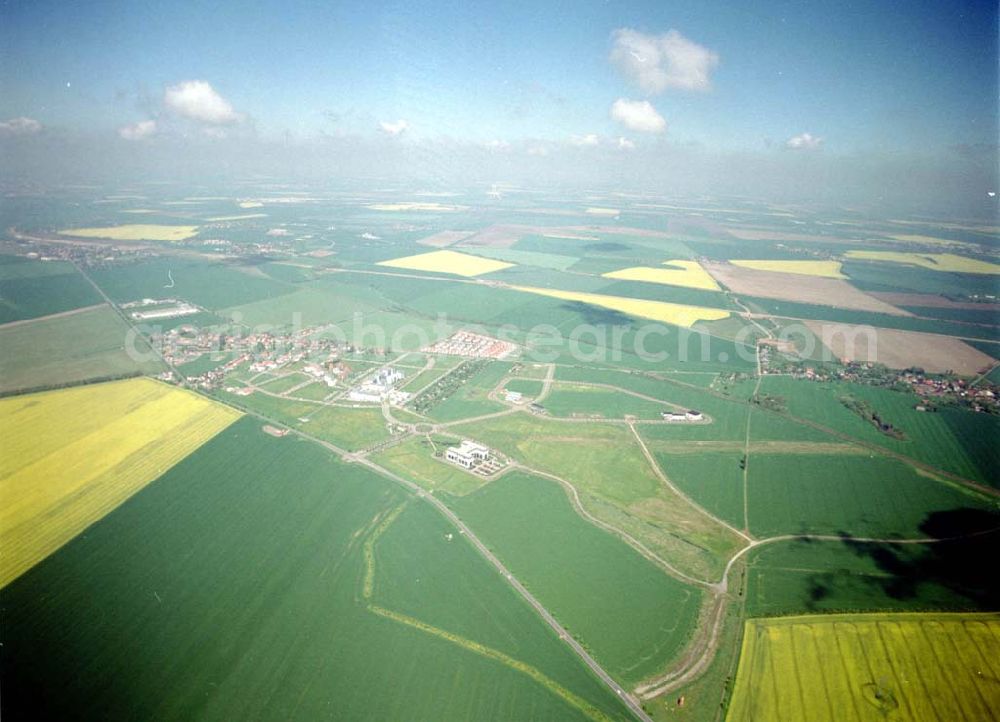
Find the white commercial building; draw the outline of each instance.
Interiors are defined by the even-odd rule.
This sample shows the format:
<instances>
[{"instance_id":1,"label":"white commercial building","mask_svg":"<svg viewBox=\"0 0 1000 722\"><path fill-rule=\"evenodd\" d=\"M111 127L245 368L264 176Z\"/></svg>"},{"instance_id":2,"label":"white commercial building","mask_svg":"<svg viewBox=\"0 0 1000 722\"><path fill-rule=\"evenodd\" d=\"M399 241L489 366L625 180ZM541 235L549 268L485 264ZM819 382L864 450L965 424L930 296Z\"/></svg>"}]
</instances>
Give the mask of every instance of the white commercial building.
<instances>
[{"instance_id":1,"label":"white commercial building","mask_svg":"<svg viewBox=\"0 0 1000 722\"><path fill-rule=\"evenodd\" d=\"M484 446L464 439L458 447L451 447L446 450L446 459L451 462L461 466L469 470L479 462L487 460L490 454L490 449Z\"/></svg>"}]
</instances>

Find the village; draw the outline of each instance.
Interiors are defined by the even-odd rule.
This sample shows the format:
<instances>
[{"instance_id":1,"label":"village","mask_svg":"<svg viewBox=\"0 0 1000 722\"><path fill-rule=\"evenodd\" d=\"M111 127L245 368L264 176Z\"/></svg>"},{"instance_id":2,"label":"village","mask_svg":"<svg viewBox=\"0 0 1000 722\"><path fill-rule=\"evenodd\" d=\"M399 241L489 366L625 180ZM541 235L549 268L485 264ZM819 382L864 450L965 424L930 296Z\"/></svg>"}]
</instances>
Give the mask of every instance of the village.
<instances>
[{"instance_id":1,"label":"village","mask_svg":"<svg viewBox=\"0 0 1000 722\"><path fill-rule=\"evenodd\" d=\"M786 354L774 353L769 347L761 346L759 352L762 375L785 375L797 379L818 382L836 381L883 387L898 391L915 393L924 400L914 406L919 411L932 411L941 406L954 405L979 413L1000 414L1000 385L990 382L985 374L971 382L952 374L932 374L918 368L898 370L889 368L881 364L850 361L817 363L795 358ZM735 381L742 374L732 374L727 376Z\"/></svg>"}]
</instances>

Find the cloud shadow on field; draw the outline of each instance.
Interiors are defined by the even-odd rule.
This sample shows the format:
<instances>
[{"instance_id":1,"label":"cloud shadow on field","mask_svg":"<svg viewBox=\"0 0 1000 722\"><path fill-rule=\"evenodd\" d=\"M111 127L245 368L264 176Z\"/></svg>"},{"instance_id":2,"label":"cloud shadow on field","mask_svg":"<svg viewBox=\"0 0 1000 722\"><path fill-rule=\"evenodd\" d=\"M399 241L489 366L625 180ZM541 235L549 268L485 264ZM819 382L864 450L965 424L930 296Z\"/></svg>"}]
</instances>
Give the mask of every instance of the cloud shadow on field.
<instances>
[{"instance_id":1,"label":"cloud shadow on field","mask_svg":"<svg viewBox=\"0 0 1000 722\"><path fill-rule=\"evenodd\" d=\"M561 308L572 311L581 317L585 323L597 326L605 325L610 326L631 326L634 320L631 316L615 310L608 309L577 301L568 301L560 305Z\"/></svg>"},{"instance_id":2,"label":"cloud shadow on field","mask_svg":"<svg viewBox=\"0 0 1000 722\"><path fill-rule=\"evenodd\" d=\"M973 508L963 508L955 510L931 512L921 524L920 531L923 536L941 541L918 545L893 544L855 541L842 532L843 542L857 557L868 557L881 574L860 576L835 570L814 575L810 580L807 607L813 608L835 593L843 595L846 577L852 577L851 586L858 585L858 591L866 597L873 591L899 602L913 601L919 608L921 599L934 586L947 590L957 598L967 600L967 607L988 610L1000 609L1000 580L995 572L996 561L1000 556L1000 514Z\"/></svg>"}]
</instances>

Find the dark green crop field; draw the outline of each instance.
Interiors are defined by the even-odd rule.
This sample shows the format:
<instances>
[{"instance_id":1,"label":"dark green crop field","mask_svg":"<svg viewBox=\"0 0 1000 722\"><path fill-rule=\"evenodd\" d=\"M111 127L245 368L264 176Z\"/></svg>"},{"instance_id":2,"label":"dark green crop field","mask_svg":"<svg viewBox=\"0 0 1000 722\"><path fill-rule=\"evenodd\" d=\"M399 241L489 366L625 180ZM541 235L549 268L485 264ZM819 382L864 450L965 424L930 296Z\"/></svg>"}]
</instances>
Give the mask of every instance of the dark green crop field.
<instances>
[{"instance_id":1,"label":"dark green crop field","mask_svg":"<svg viewBox=\"0 0 1000 722\"><path fill-rule=\"evenodd\" d=\"M116 302L128 302L146 298L179 298L215 310L232 307L266 298L275 298L296 291L295 286L274 280L247 267L240 267L204 260L191 260L174 258L143 261L92 271L91 275L101 288Z\"/></svg>"},{"instance_id":2,"label":"dark green crop field","mask_svg":"<svg viewBox=\"0 0 1000 722\"><path fill-rule=\"evenodd\" d=\"M748 508L750 529L757 536L769 536L783 534L810 533L883 538L920 537L920 526L932 512L952 512L961 508L995 509L994 505L979 497L922 475L900 461L875 455L811 454L782 455L762 453L750 456L748 486Z\"/></svg>"},{"instance_id":3,"label":"dark green crop field","mask_svg":"<svg viewBox=\"0 0 1000 722\"><path fill-rule=\"evenodd\" d=\"M524 474L510 474L450 504L570 632L575 635L616 678L632 683L661 671L679 651L693 631L701 596L696 589L675 580L617 538L586 522L573 510L564 492L553 482Z\"/></svg>"},{"instance_id":4,"label":"dark green crop field","mask_svg":"<svg viewBox=\"0 0 1000 722\"><path fill-rule=\"evenodd\" d=\"M2 256L0 260L0 324L44 316L102 303L101 297L89 282L69 263L29 260L18 257Z\"/></svg>"},{"instance_id":5,"label":"dark green crop field","mask_svg":"<svg viewBox=\"0 0 1000 722\"><path fill-rule=\"evenodd\" d=\"M448 525L439 518L421 517L417 526L401 526L372 569L370 550L391 512L406 499L400 490L363 469L341 463L317 446L291 438L275 439L260 432L258 422L248 418L233 425L65 547L0 592L5 617L3 714L6 718L315 719L328 717L377 720L582 719L591 705L613 717L623 717L621 708L510 590L457 538L448 556L413 555L413 551L441 544ZM406 594L413 607L395 611L393 594L381 595L380 563L393 568L395 581L426 593L421 602ZM501 646L518 665L436 631L439 624ZM553 691L567 688L590 705L575 707ZM439 616L415 622L409 615L429 609ZM477 584L461 586L448 581L468 575ZM550 688L525 671L524 664L552 683Z\"/></svg>"},{"instance_id":6,"label":"dark green crop field","mask_svg":"<svg viewBox=\"0 0 1000 722\"><path fill-rule=\"evenodd\" d=\"M765 545L750 553L746 596L748 616L766 616L845 611L995 610L1000 598L996 581L985 577L976 565L997 553L997 537L990 537L920 546L838 541L827 542L795 540Z\"/></svg>"},{"instance_id":7,"label":"dark green crop field","mask_svg":"<svg viewBox=\"0 0 1000 722\"><path fill-rule=\"evenodd\" d=\"M764 378L761 388L762 393L780 396L792 415L821 424L838 432L870 443L874 443L940 469L977 481L998 485L997 471L1000 467L1000 448L995 442L1000 429L1000 420L995 416L948 408L935 412L920 412L914 408L922 402L916 395L868 386L838 382L817 383L783 377L768 376ZM879 413L882 418L902 432L904 438L898 439L881 432L873 425L849 409L841 400L848 397L863 400Z\"/></svg>"}]
</instances>

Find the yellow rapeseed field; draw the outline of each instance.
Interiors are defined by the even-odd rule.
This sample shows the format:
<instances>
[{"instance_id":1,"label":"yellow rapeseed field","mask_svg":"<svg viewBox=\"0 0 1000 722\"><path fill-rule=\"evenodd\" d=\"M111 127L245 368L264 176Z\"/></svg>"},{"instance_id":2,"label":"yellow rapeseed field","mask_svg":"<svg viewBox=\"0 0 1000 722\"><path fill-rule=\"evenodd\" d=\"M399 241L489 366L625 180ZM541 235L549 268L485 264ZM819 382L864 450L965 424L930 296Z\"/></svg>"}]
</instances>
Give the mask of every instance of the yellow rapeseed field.
<instances>
[{"instance_id":1,"label":"yellow rapeseed field","mask_svg":"<svg viewBox=\"0 0 1000 722\"><path fill-rule=\"evenodd\" d=\"M472 277L508 268L515 264L508 263L449 250L436 251L379 262L377 265L406 269L453 274L466 277Z\"/></svg>"},{"instance_id":2,"label":"yellow rapeseed field","mask_svg":"<svg viewBox=\"0 0 1000 722\"><path fill-rule=\"evenodd\" d=\"M680 260L672 260L664 263L665 268L637 266L623 269L603 274L603 277L622 280L632 280L706 290L721 290L713 278L696 261Z\"/></svg>"},{"instance_id":3,"label":"yellow rapeseed field","mask_svg":"<svg viewBox=\"0 0 1000 722\"><path fill-rule=\"evenodd\" d=\"M1000 704L1000 614L883 613L866 614L820 615L749 620L746 624L740 662L727 722L747 722L758 720L807 720L811 722L923 722L930 720L965 722L994 719Z\"/></svg>"},{"instance_id":4,"label":"yellow rapeseed field","mask_svg":"<svg viewBox=\"0 0 1000 722\"><path fill-rule=\"evenodd\" d=\"M158 241L181 241L196 235L198 231L198 225L125 224L119 226L80 228L67 229L59 231L59 235L88 238L102 238L114 240L131 241L149 240Z\"/></svg>"},{"instance_id":5,"label":"yellow rapeseed field","mask_svg":"<svg viewBox=\"0 0 1000 722\"><path fill-rule=\"evenodd\" d=\"M9 583L130 497L235 420L240 413L195 394L148 379L141 378L0 399L0 436L3 440L3 453L0 457L0 588Z\"/></svg>"},{"instance_id":6,"label":"yellow rapeseed field","mask_svg":"<svg viewBox=\"0 0 1000 722\"><path fill-rule=\"evenodd\" d=\"M842 272L842 265L840 261L827 260L823 261L803 260L750 260L735 259L728 261L733 265L749 269L839 279L847 278Z\"/></svg>"},{"instance_id":7,"label":"yellow rapeseed field","mask_svg":"<svg viewBox=\"0 0 1000 722\"><path fill-rule=\"evenodd\" d=\"M690 327L699 321L719 320L729 317L730 312L724 310L664 302L582 292L566 291L534 287L510 286L515 290L555 298L589 304L637 317L644 318L684 327Z\"/></svg>"},{"instance_id":8,"label":"yellow rapeseed field","mask_svg":"<svg viewBox=\"0 0 1000 722\"><path fill-rule=\"evenodd\" d=\"M995 275L1000 273L1000 265L988 262L948 253L943 254L906 252L852 250L847 252L846 257L850 259L880 261L909 265L913 265L937 271Z\"/></svg>"}]
</instances>

